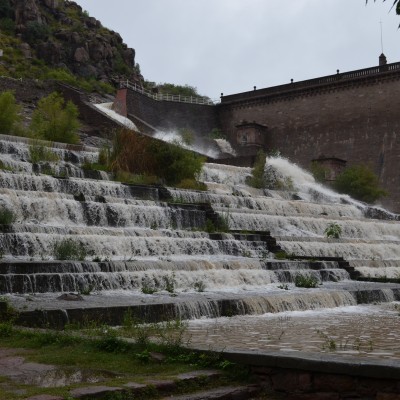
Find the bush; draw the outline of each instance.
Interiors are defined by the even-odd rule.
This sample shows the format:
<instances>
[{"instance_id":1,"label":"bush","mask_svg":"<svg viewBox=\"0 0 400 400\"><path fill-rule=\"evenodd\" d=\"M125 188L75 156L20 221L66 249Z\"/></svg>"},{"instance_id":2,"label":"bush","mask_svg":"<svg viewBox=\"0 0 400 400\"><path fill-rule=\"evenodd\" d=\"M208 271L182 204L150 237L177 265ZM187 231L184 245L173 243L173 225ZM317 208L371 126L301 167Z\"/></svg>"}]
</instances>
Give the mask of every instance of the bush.
<instances>
[{"instance_id":1,"label":"bush","mask_svg":"<svg viewBox=\"0 0 400 400\"><path fill-rule=\"evenodd\" d=\"M6 208L1 208L0 211L0 224L3 225L8 225L14 223L16 218L14 212Z\"/></svg>"},{"instance_id":2,"label":"bush","mask_svg":"<svg viewBox=\"0 0 400 400\"><path fill-rule=\"evenodd\" d=\"M55 92L40 100L37 107L32 116L31 130L37 137L52 141L75 144L79 142L79 136L76 134L79 127L77 107L69 100L65 105L65 102L61 95Z\"/></svg>"},{"instance_id":3,"label":"bush","mask_svg":"<svg viewBox=\"0 0 400 400\"><path fill-rule=\"evenodd\" d=\"M257 154L256 160L253 167L252 172L252 176L249 181L249 185L256 188L260 188L260 189L265 187L264 171L266 162L266 155L264 151L263 150L259 150Z\"/></svg>"},{"instance_id":4,"label":"bush","mask_svg":"<svg viewBox=\"0 0 400 400\"><path fill-rule=\"evenodd\" d=\"M8 34L14 34L15 30L15 22L10 18L1 18L0 21L0 25L1 31L2 31Z\"/></svg>"},{"instance_id":5,"label":"bush","mask_svg":"<svg viewBox=\"0 0 400 400\"><path fill-rule=\"evenodd\" d=\"M295 283L294 281L296 287L309 288L316 288L318 284L318 280L315 277L302 275L298 274L300 275L296 275L295 279Z\"/></svg>"},{"instance_id":6,"label":"bush","mask_svg":"<svg viewBox=\"0 0 400 400\"><path fill-rule=\"evenodd\" d=\"M155 163L153 167L154 169L154 174L165 180L166 183L174 186L185 179L195 179L198 174L201 170L205 160L205 158L191 151L183 149L177 144L169 144L159 141L154 141L150 143L150 150L153 155Z\"/></svg>"},{"instance_id":7,"label":"bush","mask_svg":"<svg viewBox=\"0 0 400 400\"><path fill-rule=\"evenodd\" d=\"M75 242L70 238L68 238L54 243L53 253L55 260L77 260L82 261L87 257L87 253L83 245L79 243Z\"/></svg>"},{"instance_id":8,"label":"bush","mask_svg":"<svg viewBox=\"0 0 400 400\"><path fill-rule=\"evenodd\" d=\"M373 172L370 168L364 165L355 165L355 166L347 168L338 176L334 184L334 188L338 191L349 195L355 199L369 203L373 203L380 198L389 195L386 191L379 187L378 177Z\"/></svg>"},{"instance_id":9,"label":"bush","mask_svg":"<svg viewBox=\"0 0 400 400\"><path fill-rule=\"evenodd\" d=\"M115 134L110 160L111 169L116 173L123 171L138 175L157 176L169 185L175 185L187 179L194 180L199 172L200 172L204 162L204 158L175 144L170 144L155 140L126 129L122 129Z\"/></svg>"},{"instance_id":10,"label":"bush","mask_svg":"<svg viewBox=\"0 0 400 400\"><path fill-rule=\"evenodd\" d=\"M342 230L341 226L336 223L330 223L324 232L328 238L336 238L336 239L340 238L340 236L342 232Z\"/></svg>"},{"instance_id":11,"label":"bush","mask_svg":"<svg viewBox=\"0 0 400 400\"><path fill-rule=\"evenodd\" d=\"M317 162L315 161L313 161L311 165L311 172L316 182L325 182L328 171L328 169Z\"/></svg>"},{"instance_id":12,"label":"bush","mask_svg":"<svg viewBox=\"0 0 400 400\"><path fill-rule=\"evenodd\" d=\"M209 135L208 135L210 139L222 139L226 140L227 138L227 137L221 130L217 128L213 128Z\"/></svg>"},{"instance_id":13,"label":"bush","mask_svg":"<svg viewBox=\"0 0 400 400\"><path fill-rule=\"evenodd\" d=\"M59 161L59 156L50 149L43 145L36 143L30 146L29 145L30 162L32 163L47 162L55 162Z\"/></svg>"},{"instance_id":14,"label":"bush","mask_svg":"<svg viewBox=\"0 0 400 400\"><path fill-rule=\"evenodd\" d=\"M37 44L38 41L46 40L50 34L50 29L48 25L34 21L30 21L27 25L23 35L23 39L30 44L33 45Z\"/></svg>"},{"instance_id":15,"label":"bush","mask_svg":"<svg viewBox=\"0 0 400 400\"><path fill-rule=\"evenodd\" d=\"M3 18L12 18L14 13L9 0L0 0L0 17Z\"/></svg>"},{"instance_id":16,"label":"bush","mask_svg":"<svg viewBox=\"0 0 400 400\"><path fill-rule=\"evenodd\" d=\"M16 104L15 98L13 93L9 91L5 91L0 94L0 134L12 134L16 126L21 120L20 114L21 108L20 106Z\"/></svg>"}]
</instances>

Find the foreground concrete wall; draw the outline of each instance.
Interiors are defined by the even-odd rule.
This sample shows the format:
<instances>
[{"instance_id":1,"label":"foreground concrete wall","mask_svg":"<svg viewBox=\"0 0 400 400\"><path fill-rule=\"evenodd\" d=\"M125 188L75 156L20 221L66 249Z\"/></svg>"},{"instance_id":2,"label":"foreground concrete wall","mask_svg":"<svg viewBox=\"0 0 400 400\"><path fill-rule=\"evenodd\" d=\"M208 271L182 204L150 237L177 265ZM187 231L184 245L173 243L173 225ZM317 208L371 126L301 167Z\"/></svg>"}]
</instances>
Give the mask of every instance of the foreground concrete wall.
<instances>
[{"instance_id":1,"label":"foreground concrete wall","mask_svg":"<svg viewBox=\"0 0 400 400\"><path fill-rule=\"evenodd\" d=\"M343 356L332 353L275 352L259 353L252 351L245 352L228 350L223 352L224 358L239 364L248 365L253 373L258 377L257 382L269 392L277 394L282 398L289 400L343 400L347 399L382 400L400 400L400 368L397 360L372 359L357 356Z\"/></svg>"}]
</instances>

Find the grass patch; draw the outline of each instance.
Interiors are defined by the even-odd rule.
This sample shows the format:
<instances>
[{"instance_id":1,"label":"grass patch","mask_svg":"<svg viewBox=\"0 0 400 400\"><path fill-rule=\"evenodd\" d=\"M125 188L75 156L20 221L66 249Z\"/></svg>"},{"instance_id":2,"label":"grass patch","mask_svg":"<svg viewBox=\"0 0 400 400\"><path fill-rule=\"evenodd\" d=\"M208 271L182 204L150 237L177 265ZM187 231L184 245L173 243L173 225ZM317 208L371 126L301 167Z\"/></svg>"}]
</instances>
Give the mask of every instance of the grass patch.
<instances>
[{"instance_id":1,"label":"grass patch","mask_svg":"<svg viewBox=\"0 0 400 400\"><path fill-rule=\"evenodd\" d=\"M59 161L59 156L53 151L49 148L41 144L37 143L33 143L29 148L30 161L31 163L48 162L55 162Z\"/></svg>"},{"instance_id":2,"label":"grass patch","mask_svg":"<svg viewBox=\"0 0 400 400\"><path fill-rule=\"evenodd\" d=\"M318 279L312 276L307 276L299 274L295 276L295 282L294 282L296 287L309 288L316 288L318 285L319 284Z\"/></svg>"}]
</instances>

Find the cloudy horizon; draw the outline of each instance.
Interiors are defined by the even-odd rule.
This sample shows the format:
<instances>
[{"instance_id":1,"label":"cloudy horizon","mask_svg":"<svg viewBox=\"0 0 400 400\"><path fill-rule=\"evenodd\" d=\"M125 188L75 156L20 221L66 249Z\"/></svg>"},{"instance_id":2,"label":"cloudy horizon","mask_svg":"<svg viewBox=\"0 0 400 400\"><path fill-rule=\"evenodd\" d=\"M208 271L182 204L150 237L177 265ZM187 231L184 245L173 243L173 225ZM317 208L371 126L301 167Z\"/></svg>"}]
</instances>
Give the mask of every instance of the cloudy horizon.
<instances>
[{"instance_id":1,"label":"cloudy horizon","mask_svg":"<svg viewBox=\"0 0 400 400\"><path fill-rule=\"evenodd\" d=\"M79 5L108 28L120 33L125 43L136 50L136 59L146 80L194 86L202 94L218 100L221 92L229 94L252 90L254 85L258 88L274 86L287 83L333 74L338 68L342 72L375 66L381 53L381 21L383 36L383 50L389 63L400 61L399 41L400 37L399 23L400 19L391 8L393 1L371 0L366 5L364 0L287 0L282 4L282 0L168 0L120 0L112 3L107 0L76 0Z\"/></svg>"}]
</instances>

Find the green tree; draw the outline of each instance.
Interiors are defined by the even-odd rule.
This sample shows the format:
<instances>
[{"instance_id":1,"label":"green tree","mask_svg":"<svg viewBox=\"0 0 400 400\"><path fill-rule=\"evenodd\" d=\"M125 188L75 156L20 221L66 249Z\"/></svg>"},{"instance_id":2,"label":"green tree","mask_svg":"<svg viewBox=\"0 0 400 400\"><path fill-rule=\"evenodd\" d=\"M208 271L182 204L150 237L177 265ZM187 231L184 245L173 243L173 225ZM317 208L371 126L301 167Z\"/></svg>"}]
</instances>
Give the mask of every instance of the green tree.
<instances>
[{"instance_id":1,"label":"green tree","mask_svg":"<svg viewBox=\"0 0 400 400\"><path fill-rule=\"evenodd\" d=\"M344 170L337 178L334 184L334 188L338 191L349 195L358 200L369 203L373 203L378 199L389 194L379 186L378 178L370 168L364 165L355 165Z\"/></svg>"},{"instance_id":2,"label":"green tree","mask_svg":"<svg viewBox=\"0 0 400 400\"><path fill-rule=\"evenodd\" d=\"M21 120L20 112L21 108L16 102L14 94L10 91L5 91L0 94L0 134L12 134L13 130L16 126Z\"/></svg>"},{"instance_id":3,"label":"green tree","mask_svg":"<svg viewBox=\"0 0 400 400\"><path fill-rule=\"evenodd\" d=\"M36 137L45 139L47 140L75 144L79 142L79 136L77 135L77 131L80 125L78 119L78 109L70 100L65 104L63 97L59 94L55 92L40 100L37 107L32 116L31 130Z\"/></svg>"},{"instance_id":4,"label":"green tree","mask_svg":"<svg viewBox=\"0 0 400 400\"><path fill-rule=\"evenodd\" d=\"M151 154L153 154L155 163L154 166L154 174L165 180L167 184L174 185L185 179L195 179L197 175L201 170L204 163L205 159L194 152L184 149L177 144L169 144L159 141L154 141L150 144Z\"/></svg>"}]
</instances>

